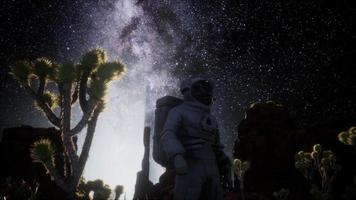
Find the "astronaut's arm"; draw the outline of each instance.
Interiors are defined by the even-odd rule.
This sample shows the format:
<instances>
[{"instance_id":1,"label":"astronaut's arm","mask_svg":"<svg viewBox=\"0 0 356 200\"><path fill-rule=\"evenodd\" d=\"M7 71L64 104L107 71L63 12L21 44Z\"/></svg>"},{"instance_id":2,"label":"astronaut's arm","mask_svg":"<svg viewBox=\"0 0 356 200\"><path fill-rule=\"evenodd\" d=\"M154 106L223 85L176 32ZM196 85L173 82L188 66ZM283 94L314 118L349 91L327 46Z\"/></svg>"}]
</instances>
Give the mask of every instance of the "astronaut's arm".
<instances>
[{"instance_id":1,"label":"astronaut's arm","mask_svg":"<svg viewBox=\"0 0 356 200\"><path fill-rule=\"evenodd\" d=\"M227 190L231 190L232 186L232 164L230 158L225 154L224 149L224 144L223 146L220 140L220 135L218 132L216 136L215 152L218 165L220 174L220 176L223 188Z\"/></svg>"},{"instance_id":2,"label":"astronaut's arm","mask_svg":"<svg viewBox=\"0 0 356 200\"><path fill-rule=\"evenodd\" d=\"M218 164L219 168L221 172L226 172L230 170L231 170L232 163L231 163L230 159L225 153L223 150L218 150L216 153Z\"/></svg>"},{"instance_id":3,"label":"astronaut's arm","mask_svg":"<svg viewBox=\"0 0 356 200\"><path fill-rule=\"evenodd\" d=\"M185 150L183 146L177 137L177 134L179 130L180 125L182 121L182 117L180 113L177 111L173 109L168 114L161 136L161 141L163 149L167 155L170 160L172 160L176 155L180 155L184 154Z\"/></svg>"}]
</instances>

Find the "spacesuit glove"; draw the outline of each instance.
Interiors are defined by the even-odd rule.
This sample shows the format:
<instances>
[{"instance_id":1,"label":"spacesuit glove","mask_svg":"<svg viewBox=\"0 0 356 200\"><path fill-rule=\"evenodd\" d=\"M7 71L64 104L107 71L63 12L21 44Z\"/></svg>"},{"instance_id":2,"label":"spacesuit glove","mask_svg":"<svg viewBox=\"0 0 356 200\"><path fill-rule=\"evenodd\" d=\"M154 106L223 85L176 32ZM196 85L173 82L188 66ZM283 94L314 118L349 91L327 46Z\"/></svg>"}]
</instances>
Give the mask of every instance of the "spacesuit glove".
<instances>
[{"instance_id":1,"label":"spacesuit glove","mask_svg":"<svg viewBox=\"0 0 356 200\"><path fill-rule=\"evenodd\" d=\"M174 158L174 168L177 174L184 175L182 174L187 174L188 170L188 166L185 160L181 154L177 154Z\"/></svg>"}]
</instances>

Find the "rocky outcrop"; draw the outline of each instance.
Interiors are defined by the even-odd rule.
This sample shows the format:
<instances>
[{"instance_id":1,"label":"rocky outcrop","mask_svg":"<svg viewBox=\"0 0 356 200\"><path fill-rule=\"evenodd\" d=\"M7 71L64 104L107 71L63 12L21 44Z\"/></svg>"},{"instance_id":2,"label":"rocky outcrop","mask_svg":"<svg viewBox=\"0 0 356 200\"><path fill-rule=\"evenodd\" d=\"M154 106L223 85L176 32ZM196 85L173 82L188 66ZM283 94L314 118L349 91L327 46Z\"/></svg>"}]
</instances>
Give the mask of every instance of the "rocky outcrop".
<instances>
[{"instance_id":1,"label":"rocky outcrop","mask_svg":"<svg viewBox=\"0 0 356 200\"><path fill-rule=\"evenodd\" d=\"M65 199L64 194L51 179L43 166L39 163L34 163L30 156L30 149L33 143L38 140L47 138L51 140L55 148L55 166L63 176L64 172L64 156L63 145L59 131L53 128L35 128L27 126L18 127L5 129L2 134L3 136L0 145L0 158L1 162L0 179L3 182L8 176L15 180L24 180L29 183L36 181L40 184L39 188L38 197L37 199L42 200L55 199L61 200Z\"/></svg>"},{"instance_id":2,"label":"rocky outcrop","mask_svg":"<svg viewBox=\"0 0 356 200\"><path fill-rule=\"evenodd\" d=\"M236 143L234 151L234 157L251 162L251 167L246 174L245 179L245 187L247 193L256 193L272 200L272 192L285 188L290 190L289 200L312 199L309 193L309 188L308 184L302 175L294 166L294 154L301 150L311 151L313 144L319 143L326 149L334 151L336 155L338 163L342 166L342 170L338 174L335 179L335 183L333 189L333 193L338 200L347 185L351 185L353 177L356 175L356 164L355 155L351 148L340 143L337 139L337 134L342 131L346 130L351 126L356 124L355 119L329 121L321 124L317 124L305 129L298 128L286 107L272 102L260 103L252 105L246 112L246 115L239 125L239 139Z\"/></svg>"},{"instance_id":3,"label":"rocky outcrop","mask_svg":"<svg viewBox=\"0 0 356 200\"><path fill-rule=\"evenodd\" d=\"M160 176L158 183L154 185L149 179L149 166L150 144L150 128L145 126L144 133L143 141L144 147L144 156L142 162L142 169L137 174L136 183L135 188L134 199L153 199L168 200L172 199L174 183L174 179L175 173L174 175L173 171L168 170Z\"/></svg>"},{"instance_id":4,"label":"rocky outcrop","mask_svg":"<svg viewBox=\"0 0 356 200\"><path fill-rule=\"evenodd\" d=\"M144 156L142 162L142 169L137 174L134 197L133 199L144 199L149 196L152 196L153 188L153 184L149 179L149 168L150 140L150 129L149 127L145 127L144 132L143 142L144 146Z\"/></svg>"}]
</instances>

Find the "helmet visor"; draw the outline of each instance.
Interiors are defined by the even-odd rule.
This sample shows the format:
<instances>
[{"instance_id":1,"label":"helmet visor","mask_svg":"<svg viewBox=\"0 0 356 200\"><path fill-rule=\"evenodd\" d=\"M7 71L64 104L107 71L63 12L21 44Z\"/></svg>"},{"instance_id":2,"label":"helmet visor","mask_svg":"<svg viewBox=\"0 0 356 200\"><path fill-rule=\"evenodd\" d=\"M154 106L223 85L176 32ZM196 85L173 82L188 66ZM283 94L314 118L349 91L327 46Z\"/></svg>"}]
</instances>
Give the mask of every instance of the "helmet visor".
<instances>
[{"instance_id":1,"label":"helmet visor","mask_svg":"<svg viewBox=\"0 0 356 200\"><path fill-rule=\"evenodd\" d=\"M193 84L191 88L191 95L198 101L206 105L210 105L212 101L213 93L213 87L211 83L209 81L205 80L201 80L194 83Z\"/></svg>"}]
</instances>

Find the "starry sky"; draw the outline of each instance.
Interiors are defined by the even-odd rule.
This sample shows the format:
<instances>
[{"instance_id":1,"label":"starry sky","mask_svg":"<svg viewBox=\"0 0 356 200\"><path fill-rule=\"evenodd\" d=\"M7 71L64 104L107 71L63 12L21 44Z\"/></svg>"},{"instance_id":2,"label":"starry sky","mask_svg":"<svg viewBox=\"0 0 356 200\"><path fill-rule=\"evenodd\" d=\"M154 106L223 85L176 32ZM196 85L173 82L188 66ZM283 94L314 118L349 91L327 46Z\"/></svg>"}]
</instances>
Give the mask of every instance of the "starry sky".
<instances>
[{"instance_id":1,"label":"starry sky","mask_svg":"<svg viewBox=\"0 0 356 200\"><path fill-rule=\"evenodd\" d=\"M111 57L120 57L127 66L129 73L118 83L120 92L113 90L122 96L121 101L129 103L133 95L140 106L143 99L147 122L147 116L151 116L155 99L165 94L177 95L179 81L190 76L205 76L216 84L213 111L219 120L224 143L230 153L237 135L237 127L250 103L272 100L287 106L301 127L330 120L348 118L356 116L356 65L354 59L356 55L356 3L351 0L336 1L328 0L310 0L306 1L286 0L258 0L204 1L134 0L70 0L52 1L30 0L3 0L0 9L0 45L0 74L0 128L27 124L44 127L49 125L39 112L34 109L30 99L18 85L7 74L7 66L19 59L32 59L45 56L60 62L68 60L78 60L83 53L93 47L100 46L107 50ZM116 106L120 106L120 101L114 101Z\"/></svg>"}]
</instances>

